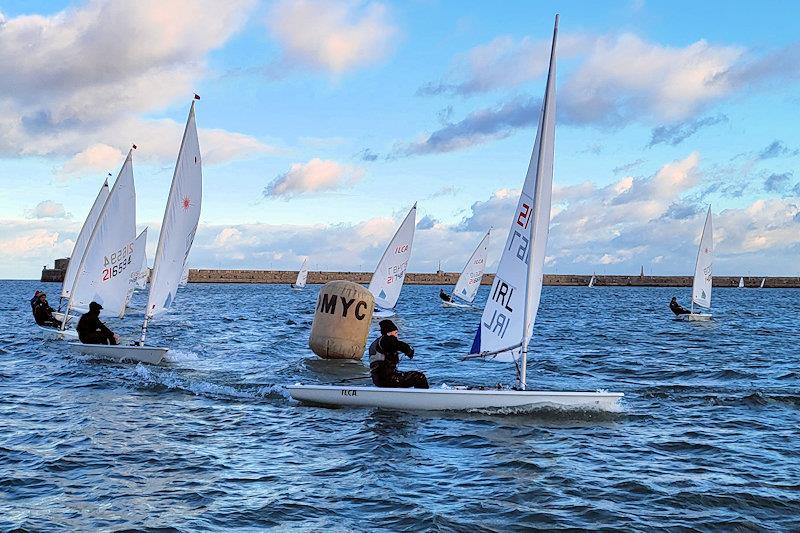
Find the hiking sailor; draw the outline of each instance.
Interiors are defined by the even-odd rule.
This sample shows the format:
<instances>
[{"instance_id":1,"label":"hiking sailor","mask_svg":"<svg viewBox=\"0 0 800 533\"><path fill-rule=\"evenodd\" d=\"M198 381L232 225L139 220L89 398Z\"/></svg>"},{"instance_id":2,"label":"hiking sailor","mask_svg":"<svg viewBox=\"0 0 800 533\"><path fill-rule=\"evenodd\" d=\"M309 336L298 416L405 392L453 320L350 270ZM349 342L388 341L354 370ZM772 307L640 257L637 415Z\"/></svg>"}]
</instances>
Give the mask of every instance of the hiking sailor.
<instances>
[{"instance_id":1,"label":"hiking sailor","mask_svg":"<svg viewBox=\"0 0 800 533\"><path fill-rule=\"evenodd\" d=\"M369 347L370 370L373 382L377 387L400 388L412 388L429 389L427 377L421 372L417 371L398 371L397 366L399 362L399 352L403 353L411 359L415 355L412 347L398 338L398 330L394 323L389 319L379 322L381 334Z\"/></svg>"}]
</instances>

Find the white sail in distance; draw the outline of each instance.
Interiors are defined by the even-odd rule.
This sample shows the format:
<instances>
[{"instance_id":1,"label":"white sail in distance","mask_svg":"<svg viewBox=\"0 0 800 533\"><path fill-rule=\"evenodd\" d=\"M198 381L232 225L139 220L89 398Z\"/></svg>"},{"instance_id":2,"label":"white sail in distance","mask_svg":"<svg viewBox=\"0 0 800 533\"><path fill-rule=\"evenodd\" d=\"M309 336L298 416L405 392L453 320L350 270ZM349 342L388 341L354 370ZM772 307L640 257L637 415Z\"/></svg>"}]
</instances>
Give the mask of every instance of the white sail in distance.
<instances>
[{"instance_id":1,"label":"white sail in distance","mask_svg":"<svg viewBox=\"0 0 800 533\"><path fill-rule=\"evenodd\" d=\"M453 296L461 299L469 303L473 302L481 283L485 269L488 252L489 240L491 230L489 230L483 238L467 262L453 290Z\"/></svg>"},{"instance_id":2,"label":"white sail in distance","mask_svg":"<svg viewBox=\"0 0 800 533\"><path fill-rule=\"evenodd\" d=\"M391 309L395 307L400 295L411 254L415 229L416 203L404 219L385 251L375 270L369 285L369 290L373 295L377 306L384 309Z\"/></svg>"},{"instance_id":3,"label":"white sail in distance","mask_svg":"<svg viewBox=\"0 0 800 533\"><path fill-rule=\"evenodd\" d=\"M764 288L765 282L765 278L762 278L762 280L760 284L760 288Z\"/></svg>"},{"instance_id":4,"label":"white sail in distance","mask_svg":"<svg viewBox=\"0 0 800 533\"><path fill-rule=\"evenodd\" d=\"M81 259L85 251L91 235L110 192L107 179L105 180L76 239L67 269L65 273L62 285L61 297L69 299L78 270Z\"/></svg>"},{"instance_id":5,"label":"white sail in distance","mask_svg":"<svg viewBox=\"0 0 800 533\"><path fill-rule=\"evenodd\" d=\"M738 288L744 288L745 285L743 277L740 277L739 283L738 284Z\"/></svg>"},{"instance_id":6,"label":"white sail in distance","mask_svg":"<svg viewBox=\"0 0 800 533\"><path fill-rule=\"evenodd\" d=\"M301 288L305 287L307 281L308 273L307 263L308 259L306 258L303 262L299 271L297 277L295 284L294 283L295 287Z\"/></svg>"},{"instance_id":7,"label":"white sail in distance","mask_svg":"<svg viewBox=\"0 0 800 533\"><path fill-rule=\"evenodd\" d=\"M145 228L136 238L133 244L132 258L132 267L129 274L129 287L125 306L129 306L132 297L134 292L138 287L139 280L140 280L145 260L145 250L147 238L147 228Z\"/></svg>"},{"instance_id":8,"label":"white sail in distance","mask_svg":"<svg viewBox=\"0 0 800 533\"><path fill-rule=\"evenodd\" d=\"M593 274L589 282L588 287L594 287L595 281L595 274Z\"/></svg>"},{"instance_id":9,"label":"white sail in distance","mask_svg":"<svg viewBox=\"0 0 800 533\"><path fill-rule=\"evenodd\" d=\"M147 284L150 274L150 269L147 265L146 240L145 238L145 246L142 251L143 255L142 263L142 267L137 277L136 285L136 289L142 290L146 288Z\"/></svg>"},{"instance_id":10,"label":"white sail in distance","mask_svg":"<svg viewBox=\"0 0 800 533\"><path fill-rule=\"evenodd\" d=\"M711 207L709 206L698 250L692 292L692 303L707 309L711 307L712 276L713 258L713 225L712 220Z\"/></svg>"},{"instance_id":11,"label":"white sail in distance","mask_svg":"<svg viewBox=\"0 0 800 533\"><path fill-rule=\"evenodd\" d=\"M151 318L169 309L173 303L195 235L199 221L202 199L202 172L201 157L195 119L195 105L193 101L191 106L174 173L159 237L150 284L150 289L146 313L146 318Z\"/></svg>"},{"instance_id":12,"label":"white sail in distance","mask_svg":"<svg viewBox=\"0 0 800 533\"><path fill-rule=\"evenodd\" d=\"M471 350L471 354L480 354L504 361L516 361L529 341L537 312L541 293L545 253L549 232L554 154L555 130L555 65L558 16L556 16L546 88L530 163L519 199L511 220L511 225L498 267ZM524 385L524 373L521 380Z\"/></svg>"},{"instance_id":13,"label":"white sail in distance","mask_svg":"<svg viewBox=\"0 0 800 533\"><path fill-rule=\"evenodd\" d=\"M185 265L182 271L181 277L179 283L178 287L184 287L188 285L189 271L190 270L188 265Z\"/></svg>"},{"instance_id":14,"label":"white sail in distance","mask_svg":"<svg viewBox=\"0 0 800 533\"><path fill-rule=\"evenodd\" d=\"M105 314L123 317L125 312L130 274L138 266L133 263L133 245L136 234L135 221L136 202L131 149L103 206L79 264L67 311L74 309L84 313L92 301L96 301L103 306Z\"/></svg>"}]
</instances>

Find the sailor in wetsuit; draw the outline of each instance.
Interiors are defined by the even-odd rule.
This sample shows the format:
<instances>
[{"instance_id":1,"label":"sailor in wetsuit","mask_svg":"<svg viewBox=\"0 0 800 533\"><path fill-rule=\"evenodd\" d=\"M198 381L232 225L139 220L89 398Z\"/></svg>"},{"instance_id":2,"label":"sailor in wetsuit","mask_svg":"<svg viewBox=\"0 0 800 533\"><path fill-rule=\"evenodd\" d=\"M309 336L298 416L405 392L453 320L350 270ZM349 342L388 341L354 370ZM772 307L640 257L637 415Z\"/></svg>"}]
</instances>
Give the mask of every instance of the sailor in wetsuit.
<instances>
[{"instance_id":1,"label":"sailor in wetsuit","mask_svg":"<svg viewBox=\"0 0 800 533\"><path fill-rule=\"evenodd\" d=\"M411 360L414 354L413 347L398 339L398 329L391 320L382 320L379 324L381 335L369 347L370 370L373 382L377 387L400 388L412 388L429 389L427 377L421 372L417 371L398 371L397 366L399 362L399 352L405 353Z\"/></svg>"},{"instance_id":2,"label":"sailor in wetsuit","mask_svg":"<svg viewBox=\"0 0 800 533\"><path fill-rule=\"evenodd\" d=\"M673 296L670 302L669 306L672 312L676 315L691 314L691 311L685 308L677 302L677 298Z\"/></svg>"},{"instance_id":3,"label":"sailor in wetsuit","mask_svg":"<svg viewBox=\"0 0 800 533\"><path fill-rule=\"evenodd\" d=\"M88 312L81 316L76 329L81 343L86 344L103 344L118 345L118 337L100 321L99 316L102 306L98 303L94 301L90 303Z\"/></svg>"},{"instance_id":4,"label":"sailor in wetsuit","mask_svg":"<svg viewBox=\"0 0 800 533\"><path fill-rule=\"evenodd\" d=\"M37 292L36 297L36 301L32 302L34 319L39 326L61 328L61 321L57 320L53 314L54 309L49 305L44 292Z\"/></svg>"},{"instance_id":5,"label":"sailor in wetsuit","mask_svg":"<svg viewBox=\"0 0 800 533\"><path fill-rule=\"evenodd\" d=\"M450 296L442 289L440 289L440 291L439 296L442 301L447 302L451 302L452 300Z\"/></svg>"}]
</instances>

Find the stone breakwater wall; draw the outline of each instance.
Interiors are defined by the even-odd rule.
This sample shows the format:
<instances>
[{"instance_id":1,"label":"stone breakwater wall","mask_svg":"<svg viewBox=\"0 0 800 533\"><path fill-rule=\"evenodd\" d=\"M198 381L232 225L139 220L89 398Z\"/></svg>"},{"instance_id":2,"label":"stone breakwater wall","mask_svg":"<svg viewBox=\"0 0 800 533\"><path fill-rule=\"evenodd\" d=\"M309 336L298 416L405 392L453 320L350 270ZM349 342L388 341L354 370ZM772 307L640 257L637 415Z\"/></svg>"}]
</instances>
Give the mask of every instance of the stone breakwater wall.
<instances>
[{"instance_id":1,"label":"stone breakwater wall","mask_svg":"<svg viewBox=\"0 0 800 533\"><path fill-rule=\"evenodd\" d=\"M296 280L298 271L254 270L191 269L189 273L189 283L244 283L289 284ZM595 286L674 287L689 287L692 283L692 276L630 276L611 275L607 276L596 276ZM346 280L364 284L368 284L372 276L371 272L309 272L308 284L322 284L335 280ZM408 273L405 282L409 284L426 285L454 285L460 273ZM575 275L549 274L544 276L544 284L552 286L587 286L591 275ZM765 288L800 288L800 277L766 277ZM716 276L713 281L714 287L738 287L739 276ZM745 277L745 286L753 288L760 286L763 277ZM482 281L483 285L491 285L495 274L485 274Z\"/></svg>"}]
</instances>

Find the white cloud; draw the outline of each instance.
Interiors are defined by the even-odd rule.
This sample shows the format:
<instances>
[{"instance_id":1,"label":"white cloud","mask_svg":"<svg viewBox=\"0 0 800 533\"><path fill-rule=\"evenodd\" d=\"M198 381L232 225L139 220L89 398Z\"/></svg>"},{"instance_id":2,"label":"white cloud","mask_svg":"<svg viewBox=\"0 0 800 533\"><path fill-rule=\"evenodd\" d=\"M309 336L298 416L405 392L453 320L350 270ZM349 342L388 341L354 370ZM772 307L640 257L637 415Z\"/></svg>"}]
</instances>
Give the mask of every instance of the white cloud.
<instances>
[{"instance_id":1,"label":"white cloud","mask_svg":"<svg viewBox=\"0 0 800 533\"><path fill-rule=\"evenodd\" d=\"M66 176L88 170L106 169L113 156L126 152L131 143L144 144L156 140L147 156L165 161L174 160L183 124L141 118L141 114L157 112L183 99L188 102L198 81L207 75L206 56L212 50L221 46L241 27L254 4L253 0L237 0L221 3L210 0L177 0L166 3L155 0L132 2L106 2L96 0L47 16L20 16L4 20L0 34L0 79L6 80L0 87L0 155L70 157L60 172ZM208 139L209 163L261 153L271 149L251 137L221 130L201 130L201 140ZM202 111L197 112L202 124Z\"/></svg>"},{"instance_id":2,"label":"white cloud","mask_svg":"<svg viewBox=\"0 0 800 533\"><path fill-rule=\"evenodd\" d=\"M50 200L46 200L37 204L30 212L29 217L38 219L45 218L68 218L70 215L66 213L64 205Z\"/></svg>"},{"instance_id":3,"label":"white cloud","mask_svg":"<svg viewBox=\"0 0 800 533\"><path fill-rule=\"evenodd\" d=\"M386 56L394 44L398 31L389 19L386 6L377 2L365 3L352 0L280 0L273 5L268 18L268 26L273 36L283 47L286 61L317 70L338 74L375 63Z\"/></svg>"},{"instance_id":4,"label":"white cloud","mask_svg":"<svg viewBox=\"0 0 800 533\"><path fill-rule=\"evenodd\" d=\"M291 197L306 193L313 193L328 190L333 190L351 186L364 176L364 170L358 167L340 164L334 161L315 158L306 163L296 163L291 165L288 171L280 175L267 186L264 191L264 196L271 197Z\"/></svg>"}]
</instances>

